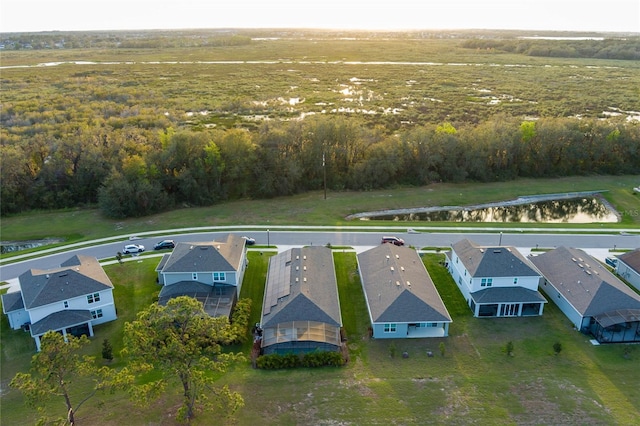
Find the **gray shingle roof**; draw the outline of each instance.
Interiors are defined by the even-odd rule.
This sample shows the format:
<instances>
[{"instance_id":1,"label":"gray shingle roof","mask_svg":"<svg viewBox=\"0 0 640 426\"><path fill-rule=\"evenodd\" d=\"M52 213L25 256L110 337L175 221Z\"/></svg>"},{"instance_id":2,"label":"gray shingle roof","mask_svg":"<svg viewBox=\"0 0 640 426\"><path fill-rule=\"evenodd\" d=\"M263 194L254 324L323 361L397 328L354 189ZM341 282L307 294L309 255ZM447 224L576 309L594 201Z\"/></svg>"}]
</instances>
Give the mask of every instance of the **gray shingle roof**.
<instances>
[{"instance_id":1,"label":"gray shingle roof","mask_svg":"<svg viewBox=\"0 0 640 426\"><path fill-rule=\"evenodd\" d=\"M317 321L340 327L342 323L332 251L323 246L310 246L288 250L270 258L262 315L262 327L272 326L278 323L293 321Z\"/></svg>"},{"instance_id":2,"label":"gray shingle roof","mask_svg":"<svg viewBox=\"0 0 640 426\"><path fill-rule=\"evenodd\" d=\"M89 310L65 310L53 313L45 317L39 321L31 325L30 329L32 336L37 336L45 333L50 330L58 330L86 323L92 320L92 316Z\"/></svg>"},{"instance_id":3,"label":"gray shingle roof","mask_svg":"<svg viewBox=\"0 0 640 426\"><path fill-rule=\"evenodd\" d=\"M234 234L229 234L225 242L218 242L178 243L168 258L161 261L165 263L162 268L162 272L212 272L237 271L241 259L245 248L245 240Z\"/></svg>"},{"instance_id":4,"label":"gray shingle roof","mask_svg":"<svg viewBox=\"0 0 640 426\"><path fill-rule=\"evenodd\" d=\"M473 278L486 277L509 277L540 276L530 265L527 259L516 249L512 247L502 246L480 246L467 239L464 239L452 245L453 249L467 270Z\"/></svg>"},{"instance_id":5,"label":"gray shingle roof","mask_svg":"<svg viewBox=\"0 0 640 426\"><path fill-rule=\"evenodd\" d=\"M45 270L33 269L22 274L19 278L20 286L24 303L26 310L104 290L113 288L112 283L95 257L83 256L75 256L62 264L60 268Z\"/></svg>"},{"instance_id":6,"label":"gray shingle roof","mask_svg":"<svg viewBox=\"0 0 640 426\"><path fill-rule=\"evenodd\" d=\"M640 274L640 248L617 256L618 259L626 264L630 268L636 272Z\"/></svg>"},{"instance_id":7,"label":"gray shingle roof","mask_svg":"<svg viewBox=\"0 0 640 426\"><path fill-rule=\"evenodd\" d=\"M22 297L22 293L19 291L17 292L13 292L4 294L1 296L2 300L3 309L4 313L7 313L15 311L24 309L24 306Z\"/></svg>"},{"instance_id":8,"label":"gray shingle roof","mask_svg":"<svg viewBox=\"0 0 640 426\"><path fill-rule=\"evenodd\" d=\"M547 302L540 292L520 287L494 287L490 288L486 288L471 294L471 296L476 304L512 303L534 303Z\"/></svg>"},{"instance_id":9,"label":"gray shingle roof","mask_svg":"<svg viewBox=\"0 0 640 426\"><path fill-rule=\"evenodd\" d=\"M606 269L602 264L582 250L573 248L561 247L539 255L530 257L531 262L539 269L549 283L555 287L575 308L583 316L594 316L619 309L640 309L640 296Z\"/></svg>"},{"instance_id":10,"label":"gray shingle roof","mask_svg":"<svg viewBox=\"0 0 640 426\"><path fill-rule=\"evenodd\" d=\"M397 246L389 244L383 244L361 253L357 257L365 294L373 322L451 322L451 318L425 267L416 251L410 248Z\"/></svg>"}]
</instances>

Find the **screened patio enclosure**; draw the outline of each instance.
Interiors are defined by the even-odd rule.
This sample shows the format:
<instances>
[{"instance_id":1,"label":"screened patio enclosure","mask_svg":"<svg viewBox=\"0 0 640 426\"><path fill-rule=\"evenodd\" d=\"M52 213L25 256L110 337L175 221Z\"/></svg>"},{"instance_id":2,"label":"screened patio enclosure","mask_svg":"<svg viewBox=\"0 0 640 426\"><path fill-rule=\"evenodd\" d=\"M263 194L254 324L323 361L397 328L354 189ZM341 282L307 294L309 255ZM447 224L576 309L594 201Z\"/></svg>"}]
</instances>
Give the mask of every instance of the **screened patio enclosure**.
<instances>
[{"instance_id":1,"label":"screened patio enclosure","mask_svg":"<svg viewBox=\"0 0 640 426\"><path fill-rule=\"evenodd\" d=\"M622 309L604 313L593 317L590 331L599 343L611 343L640 342L640 309Z\"/></svg>"},{"instance_id":2,"label":"screened patio enclosure","mask_svg":"<svg viewBox=\"0 0 640 426\"><path fill-rule=\"evenodd\" d=\"M334 326L326 323L313 321L290 321L276 324L272 327L263 328L262 341L263 354L305 353L317 351L339 351L341 342L340 327Z\"/></svg>"}]
</instances>

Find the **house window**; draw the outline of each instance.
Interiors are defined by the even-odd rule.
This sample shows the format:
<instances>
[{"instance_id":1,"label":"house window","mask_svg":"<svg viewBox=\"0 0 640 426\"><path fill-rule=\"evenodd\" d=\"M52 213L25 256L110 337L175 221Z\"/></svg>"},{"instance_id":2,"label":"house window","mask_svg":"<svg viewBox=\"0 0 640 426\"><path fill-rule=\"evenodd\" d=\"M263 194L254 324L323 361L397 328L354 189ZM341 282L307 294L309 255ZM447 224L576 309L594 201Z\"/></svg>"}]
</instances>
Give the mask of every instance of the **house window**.
<instances>
[{"instance_id":1,"label":"house window","mask_svg":"<svg viewBox=\"0 0 640 426\"><path fill-rule=\"evenodd\" d=\"M516 276L513 281L513 284L516 285L517 285L518 281L518 279Z\"/></svg>"},{"instance_id":2,"label":"house window","mask_svg":"<svg viewBox=\"0 0 640 426\"><path fill-rule=\"evenodd\" d=\"M103 317L103 313L102 309L97 309L99 310L91 311L91 314L93 319L97 319Z\"/></svg>"},{"instance_id":3,"label":"house window","mask_svg":"<svg viewBox=\"0 0 640 426\"><path fill-rule=\"evenodd\" d=\"M100 295L99 293L95 293L93 294L87 295L87 300L89 304L100 301Z\"/></svg>"},{"instance_id":4,"label":"house window","mask_svg":"<svg viewBox=\"0 0 640 426\"><path fill-rule=\"evenodd\" d=\"M192 272L192 280L197 280L198 278L198 274L194 272L193 274Z\"/></svg>"},{"instance_id":5,"label":"house window","mask_svg":"<svg viewBox=\"0 0 640 426\"><path fill-rule=\"evenodd\" d=\"M464 271L464 276L468 275L467 274L467 272L465 269Z\"/></svg>"},{"instance_id":6,"label":"house window","mask_svg":"<svg viewBox=\"0 0 640 426\"><path fill-rule=\"evenodd\" d=\"M226 274L223 272L215 272L214 271L213 276L214 281L226 281Z\"/></svg>"},{"instance_id":7,"label":"house window","mask_svg":"<svg viewBox=\"0 0 640 426\"><path fill-rule=\"evenodd\" d=\"M396 331L397 325L394 323L386 323L388 324L384 324L384 332L387 333L395 333Z\"/></svg>"},{"instance_id":8,"label":"house window","mask_svg":"<svg viewBox=\"0 0 640 426\"><path fill-rule=\"evenodd\" d=\"M65 309L69 307L68 301L64 301L63 304Z\"/></svg>"},{"instance_id":9,"label":"house window","mask_svg":"<svg viewBox=\"0 0 640 426\"><path fill-rule=\"evenodd\" d=\"M482 278L481 281L481 287L488 287L492 286L492 278Z\"/></svg>"}]
</instances>

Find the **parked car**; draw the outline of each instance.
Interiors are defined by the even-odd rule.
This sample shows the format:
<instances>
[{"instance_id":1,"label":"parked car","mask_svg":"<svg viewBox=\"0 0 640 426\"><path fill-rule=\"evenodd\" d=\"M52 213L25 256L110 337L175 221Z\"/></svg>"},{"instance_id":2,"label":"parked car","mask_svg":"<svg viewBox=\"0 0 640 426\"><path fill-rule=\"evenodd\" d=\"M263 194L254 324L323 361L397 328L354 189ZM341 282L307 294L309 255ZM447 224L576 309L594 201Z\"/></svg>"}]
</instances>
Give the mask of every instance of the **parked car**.
<instances>
[{"instance_id":1,"label":"parked car","mask_svg":"<svg viewBox=\"0 0 640 426\"><path fill-rule=\"evenodd\" d=\"M383 236L382 239L381 243L383 244L388 243L393 244L397 246L402 246L405 244L403 239L393 236Z\"/></svg>"},{"instance_id":2,"label":"parked car","mask_svg":"<svg viewBox=\"0 0 640 426\"><path fill-rule=\"evenodd\" d=\"M123 254L142 253L145 249L146 248L142 245L136 244L128 244L130 245L125 245L123 249Z\"/></svg>"},{"instance_id":3,"label":"parked car","mask_svg":"<svg viewBox=\"0 0 640 426\"><path fill-rule=\"evenodd\" d=\"M175 244L174 240L164 240L154 245L154 250L171 249L175 248Z\"/></svg>"},{"instance_id":4,"label":"parked car","mask_svg":"<svg viewBox=\"0 0 640 426\"><path fill-rule=\"evenodd\" d=\"M245 236L242 237L245 239L245 244L248 245L254 245L256 242L257 241L253 238Z\"/></svg>"}]
</instances>

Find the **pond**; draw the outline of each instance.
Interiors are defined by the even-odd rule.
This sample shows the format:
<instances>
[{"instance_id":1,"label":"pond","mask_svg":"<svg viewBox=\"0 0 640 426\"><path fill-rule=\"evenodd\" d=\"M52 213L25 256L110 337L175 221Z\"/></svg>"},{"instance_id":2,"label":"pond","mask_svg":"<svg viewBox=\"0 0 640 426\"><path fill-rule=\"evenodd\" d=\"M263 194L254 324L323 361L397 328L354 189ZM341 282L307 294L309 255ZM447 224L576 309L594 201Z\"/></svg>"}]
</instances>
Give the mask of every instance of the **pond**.
<instances>
[{"instance_id":1,"label":"pond","mask_svg":"<svg viewBox=\"0 0 640 426\"><path fill-rule=\"evenodd\" d=\"M64 239L52 238L39 240L17 241L0 241L0 253L4 254L7 253L18 251L59 243L64 242Z\"/></svg>"},{"instance_id":2,"label":"pond","mask_svg":"<svg viewBox=\"0 0 640 426\"><path fill-rule=\"evenodd\" d=\"M546 197L524 197L500 204L496 203L476 206L459 207L455 206L400 210L366 213L354 216L361 220L418 221L469 222L502 222L525 223L615 223L619 221L618 214L600 197L595 195L556 199L546 199Z\"/></svg>"}]
</instances>

